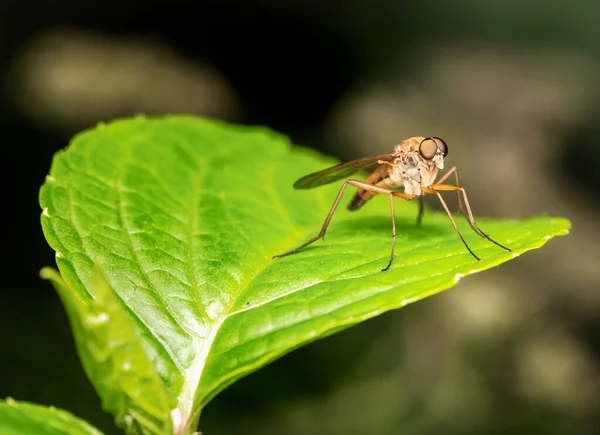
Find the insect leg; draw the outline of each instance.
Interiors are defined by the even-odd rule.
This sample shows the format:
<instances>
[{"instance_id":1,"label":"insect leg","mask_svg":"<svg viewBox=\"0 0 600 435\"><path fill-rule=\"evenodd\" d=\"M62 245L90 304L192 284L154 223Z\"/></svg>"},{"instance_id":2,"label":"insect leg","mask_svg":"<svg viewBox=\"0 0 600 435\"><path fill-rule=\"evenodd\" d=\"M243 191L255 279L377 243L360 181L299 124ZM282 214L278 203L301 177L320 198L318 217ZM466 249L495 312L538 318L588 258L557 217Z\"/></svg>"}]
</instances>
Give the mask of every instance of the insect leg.
<instances>
[{"instance_id":1,"label":"insect leg","mask_svg":"<svg viewBox=\"0 0 600 435\"><path fill-rule=\"evenodd\" d=\"M420 196L418 197L419 201L419 209L417 219L417 226L421 226L422 222L422 219L424 211L424 200L423 196Z\"/></svg>"},{"instance_id":2,"label":"insect leg","mask_svg":"<svg viewBox=\"0 0 600 435\"><path fill-rule=\"evenodd\" d=\"M480 258L476 256L466 242L459 229L446 203L439 192L432 188L422 188L422 191L428 194L436 195L441 203L448 216L449 217L454 228L464 245L474 258L480 261Z\"/></svg>"},{"instance_id":3,"label":"insect leg","mask_svg":"<svg viewBox=\"0 0 600 435\"><path fill-rule=\"evenodd\" d=\"M395 215L393 203L393 197L396 197L408 200L414 199L416 196L386 189L355 180L347 180L342 186L326 219L318 235L310 239L298 247L284 253L273 256L273 258L282 257L297 252L307 246L319 239L324 237L325 233L333 215L342 197L346 187L350 184L358 188L381 194L386 194L390 196L391 209L393 222L392 223L392 250L389 263L382 271L388 270L391 265L393 260L396 234L395 219Z\"/></svg>"},{"instance_id":4,"label":"insect leg","mask_svg":"<svg viewBox=\"0 0 600 435\"><path fill-rule=\"evenodd\" d=\"M371 185L362 182L354 181L351 183L358 188L370 191L381 194L385 194L389 195L392 221L392 247L390 255L390 259L386 267L380 270L382 272L387 271L390 267L394 259L394 255L396 235L395 214L393 198L396 197L407 200L413 200L417 195L408 194L394 191Z\"/></svg>"},{"instance_id":5,"label":"insect leg","mask_svg":"<svg viewBox=\"0 0 600 435\"><path fill-rule=\"evenodd\" d=\"M470 205L464 188L460 186L456 186L441 184L437 184L432 186L436 190L450 191L454 190L463 196L465 205L467 212L466 216L471 226L476 233L482 237L502 248L509 252L513 252L510 249L495 241L479 228L475 221L474 217L472 213Z\"/></svg>"},{"instance_id":6,"label":"insect leg","mask_svg":"<svg viewBox=\"0 0 600 435\"><path fill-rule=\"evenodd\" d=\"M352 184L352 180L347 180L342 186L336 198L332 207L329 212L321 229L318 234L299 246L295 248L281 254L274 255L272 258L277 258L289 255L297 252L307 246L313 243L319 239L324 238L327 228L338 205L348 184Z\"/></svg>"},{"instance_id":7,"label":"insect leg","mask_svg":"<svg viewBox=\"0 0 600 435\"><path fill-rule=\"evenodd\" d=\"M392 223L392 245L390 257L389 261L387 265L384 269L381 269L381 272L387 271L390 267L393 261L394 255L396 235L395 213L394 206L394 192L390 192L389 196L391 213Z\"/></svg>"},{"instance_id":8,"label":"insect leg","mask_svg":"<svg viewBox=\"0 0 600 435\"><path fill-rule=\"evenodd\" d=\"M445 180L447 180L453 173L455 176L455 185L460 186L458 171L457 167L455 166L450 169L438 180L437 184L443 184ZM464 210L461 196L461 192L457 192L458 204L458 211L466 218L468 218Z\"/></svg>"}]
</instances>

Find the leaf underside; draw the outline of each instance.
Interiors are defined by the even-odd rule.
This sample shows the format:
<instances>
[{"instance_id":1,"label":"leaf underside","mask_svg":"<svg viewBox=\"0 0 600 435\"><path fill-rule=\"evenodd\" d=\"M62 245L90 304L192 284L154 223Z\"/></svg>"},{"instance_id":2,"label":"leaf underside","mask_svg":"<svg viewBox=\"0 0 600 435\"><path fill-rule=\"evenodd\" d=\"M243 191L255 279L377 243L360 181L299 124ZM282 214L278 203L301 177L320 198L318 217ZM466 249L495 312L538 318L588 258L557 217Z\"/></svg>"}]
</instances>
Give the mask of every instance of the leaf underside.
<instances>
[{"instance_id":1,"label":"leaf underside","mask_svg":"<svg viewBox=\"0 0 600 435\"><path fill-rule=\"evenodd\" d=\"M51 281L66 308L78 348L80 358L88 376L95 381L95 386L102 400L103 408L115 415L117 421L128 433L157 434L172 433L173 429L170 412L176 405L173 397L169 397L153 364L144 350L126 311L122 307L98 267L94 272L94 299L82 299L66 285L55 269L43 268L40 276Z\"/></svg>"},{"instance_id":2,"label":"leaf underside","mask_svg":"<svg viewBox=\"0 0 600 435\"><path fill-rule=\"evenodd\" d=\"M112 122L77 135L67 149L56 154L48 177L41 190L42 224L47 241L57 253L56 262L68 288L83 301L95 298L94 262L102 260L104 276L132 323L170 398L188 418L227 385L297 347L387 311L403 306L456 285L459 278L500 264L545 244L553 236L568 234L570 223L566 219L540 216L521 221L478 219L479 226L496 240L514 250L508 253L473 233L464 219L456 219L468 243L482 260L478 263L464 248L445 215L427 210L421 228L415 225L417 207L414 202L396 201L397 237L394 263L388 272L378 272L389 260L391 229L388 197L378 196L356 213L344 208L354 191L346 193L324 239L293 255L272 260L272 256L289 250L317 234L342 182L303 191L291 189L294 182L301 176L338 162L289 143L287 138L264 128L236 126L217 121L184 116L136 118Z\"/></svg>"}]
</instances>

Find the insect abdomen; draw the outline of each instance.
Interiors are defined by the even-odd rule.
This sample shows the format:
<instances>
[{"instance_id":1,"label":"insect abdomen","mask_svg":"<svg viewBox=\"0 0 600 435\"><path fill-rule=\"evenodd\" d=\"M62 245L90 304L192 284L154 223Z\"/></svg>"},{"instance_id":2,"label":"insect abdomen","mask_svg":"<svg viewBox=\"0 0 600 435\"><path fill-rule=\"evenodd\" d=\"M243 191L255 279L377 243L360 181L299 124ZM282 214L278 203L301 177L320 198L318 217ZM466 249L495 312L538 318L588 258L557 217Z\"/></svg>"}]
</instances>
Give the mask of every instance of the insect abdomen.
<instances>
[{"instance_id":1,"label":"insect abdomen","mask_svg":"<svg viewBox=\"0 0 600 435\"><path fill-rule=\"evenodd\" d=\"M351 211L355 211L359 209L377 193L371 191L367 191L363 189L359 189L353 197L347 208ZM378 168L365 179L365 183L376 185L387 179L389 177L388 168L386 165L383 165Z\"/></svg>"},{"instance_id":2,"label":"insect abdomen","mask_svg":"<svg viewBox=\"0 0 600 435\"><path fill-rule=\"evenodd\" d=\"M373 196L370 192L366 192L371 195L364 195L370 197L366 199L362 198L359 193L356 193L352 199L348 206L348 210L354 211L359 209L363 205Z\"/></svg>"}]
</instances>

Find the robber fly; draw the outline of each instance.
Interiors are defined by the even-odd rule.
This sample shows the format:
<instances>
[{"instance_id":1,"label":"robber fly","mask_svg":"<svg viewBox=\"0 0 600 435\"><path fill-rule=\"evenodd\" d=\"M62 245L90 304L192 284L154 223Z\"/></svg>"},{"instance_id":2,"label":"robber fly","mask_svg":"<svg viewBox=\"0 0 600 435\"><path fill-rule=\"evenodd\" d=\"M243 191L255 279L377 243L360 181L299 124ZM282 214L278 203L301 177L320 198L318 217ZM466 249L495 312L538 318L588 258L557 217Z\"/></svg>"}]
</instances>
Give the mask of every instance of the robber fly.
<instances>
[{"instance_id":1,"label":"robber fly","mask_svg":"<svg viewBox=\"0 0 600 435\"><path fill-rule=\"evenodd\" d=\"M318 234L298 247L284 253L276 255L272 258L281 257L295 253L323 237L347 186L352 185L358 189L348 206L349 211L359 210L363 205L377 194L389 195L392 218L392 247L389 262L381 271L387 271L393 262L396 233L394 205L394 197L408 200L419 199L419 207L417 225L421 224L424 209L422 200L425 194L436 195L447 214L455 230L465 247L476 260L480 260L466 243L449 209L440 192L447 191L457 191L459 211L466 217L474 231L479 235L511 253L510 249L493 240L477 226L471 210L465 190L460 185L457 167L452 167L435 183L439 170L443 169L448 150L447 144L441 138L416 136L404 140L396 146L393 153L363 158L346 162L305 176L295 182L294 189L310 189L346 178L359 171L378 165L372 173L363 181L348 179L344 182L322 227ZM443 184L453 174L455 178L455 185ZM404 192L395 191L403 186Z\"/></svg>"}]
</instances>

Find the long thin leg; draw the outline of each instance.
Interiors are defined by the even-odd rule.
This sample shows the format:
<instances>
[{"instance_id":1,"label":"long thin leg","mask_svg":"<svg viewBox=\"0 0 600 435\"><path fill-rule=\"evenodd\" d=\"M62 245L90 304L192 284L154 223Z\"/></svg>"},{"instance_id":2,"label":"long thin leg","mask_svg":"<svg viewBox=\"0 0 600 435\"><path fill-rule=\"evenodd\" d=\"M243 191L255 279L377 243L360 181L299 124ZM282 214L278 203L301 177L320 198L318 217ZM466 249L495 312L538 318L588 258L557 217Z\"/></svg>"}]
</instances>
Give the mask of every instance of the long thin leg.
<instances>
[{"instance_id":1,"label":"long thin leg","mask_svg":"<svg viewBox=\"0 0 600 435\"><path fill-rule=\"evenodd\" d=\"M392 222L392 245L390 257L388 265L383 269L381 269L381 272L387 271L390 267L393 261L394 255L396 236L395 212L394 207L394 196L392 191L389 196Z\"/></svg>"},{"instance_id":2,"label":"long thin leg","mask_svg":"<svg viewBox=\"0 0 600 435\"><path fill-rule=\"evenodd\" d=\"M388 265L383 271L387 270L391 265L393 258L393 252L395 244L396 231L395 226L395 215L393 205L393 197L397 197L402 199L409 200L414 199L416 196L386 189L372 185L356 180L347 180L342 186L326 219L318 235L308 240L308 241L293 249L284 253L273 256L275 258L286 256L295 253L319 239L324 237L325 233L335 211L341 199L346 188L349 184L358 188L381 194L386 194L390 196L390 203L392 208L393 228L392 252L390 257L390 261Z\"/></svg>"},{"instance_id":3,"label":"long thin leg","mask_svg":"<svg viewBox=\"0 0 600 435\"><path fill-rule=\"evenodd\" d=\"M456 166L455 166L450 169L438 180L437 184L443 184L445 180L447 180L451 175L455 174L455 185L460 187L460 183L459 179L458 170ZM464 210L462 202L461 193L457 191L458 207L458 212L462 213L467 219L467 216Z\"/></svg>"},{"instance_id":4,"label":"long thin leg","mask_svg":"<svg viewBox=\"0 0 600 435\"><path fill-rule=\"evenodd\" d=\"M272 258L277 258L289 255L294 253L313 243L319 239L324 237L328 226L348 184L352 184L351 181L353 180L347 180L342 186L337 196L331 209L330 210L320 231L318 234L299 246L295 248L281 254L274 255Z\"/></svg>"},{"instance_id":5,"label":"long thin leg","mask_svg":"<svg viewBox=\"0 0 600 435\"><path fill-rule=\"evenodd\" d=\"M471 249L466 242L459 229L446 203L442 197L440 193L432 188L422 188L422 191L428 194L436 195L441 203L448 216L449 217L454 228L464 245L474 258L478 261L480 261L480 259Z\"/></svg>"},{"instance_id":6,"label":"long thin leg","mask_svg":"<svg viewBox=\"0 0 600 435\"><path fill-rule=\"evenodd\" d=\"M509 252L513 252L510 249L497 242L490 237L478 227L475 220L464 188L460 186L455 186L444 184L436 184L431 187L436 190L449 191L456 191L463 196L465 206L467 211L467 215L465 215L474 231L479 235L484 238Z\"/></svg>"},{"instance_id":7,"label":"long thin leg","mask_svg":"<svg viewBox=\"0 0 600 435\"><path fill-rule=\"evenodd\" d=\"M424 200L423 196L419 196L418 198L419 202L419 209L417 219L417 226L421 226L422 222L423 215L424 211Z\"/></svg>"}]
</instances>

